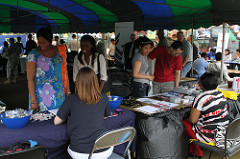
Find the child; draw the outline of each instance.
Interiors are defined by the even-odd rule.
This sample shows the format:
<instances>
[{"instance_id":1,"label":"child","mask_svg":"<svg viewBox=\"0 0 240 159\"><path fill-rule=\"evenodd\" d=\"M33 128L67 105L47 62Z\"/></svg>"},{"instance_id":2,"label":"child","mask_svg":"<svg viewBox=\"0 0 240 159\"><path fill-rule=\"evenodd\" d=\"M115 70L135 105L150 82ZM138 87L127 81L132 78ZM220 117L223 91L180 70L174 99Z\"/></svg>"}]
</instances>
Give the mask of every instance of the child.
<instances>
[{"instance_id":1,"label":"child","mask_svg":"<svg viewBox=\"0 0 240 159\"><path fill-rule=\"evenodd\" d=\"M87 67L82 67L77 75L76 80L75 94L68 96L63 103L59 109L57 115L54 120L54 124L57 125L62 123L67 119L67 133L70 139L70 144L68 148L68 152L73 159L87 159L96 139L105 132L104 117L109 116L110 112L108 98L105 94L101 94L96 74L92 69ZM108 158L111 154L113 149L112 147L104 150L93 154L93 158L102 159Z\"/></svg>"}]
</instances>

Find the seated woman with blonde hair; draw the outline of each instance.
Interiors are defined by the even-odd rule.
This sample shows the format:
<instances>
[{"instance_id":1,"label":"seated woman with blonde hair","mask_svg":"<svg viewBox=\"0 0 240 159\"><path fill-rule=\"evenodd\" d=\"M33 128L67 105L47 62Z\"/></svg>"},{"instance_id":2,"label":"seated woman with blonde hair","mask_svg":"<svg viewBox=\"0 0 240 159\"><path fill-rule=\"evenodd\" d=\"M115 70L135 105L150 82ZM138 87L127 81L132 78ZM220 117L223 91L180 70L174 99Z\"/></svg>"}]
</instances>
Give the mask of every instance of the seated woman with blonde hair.
<instances>
[{"instance_id":1,"label":"seated woman with blonde hair","mask_svg":"<svg viewBox=\"0 0 240 159\"><path fill-rule=\"evenodd\" d=\"M73 94L67 97L59 109L57 115L54 120L55 125L61 124L67 120L67 134L70 139L70 144L68 148L68 152L73 159L87 159L96 139L105 132L104 117L110 116L110 111L109 107L108 98L105 94L101 94L96 74L90 67L84 67L80 69L77 75L76 80L75 94ZM113 147L94 153L92 158L105 159L109 157L112 153Z\"/></svg>"}]
</instances>

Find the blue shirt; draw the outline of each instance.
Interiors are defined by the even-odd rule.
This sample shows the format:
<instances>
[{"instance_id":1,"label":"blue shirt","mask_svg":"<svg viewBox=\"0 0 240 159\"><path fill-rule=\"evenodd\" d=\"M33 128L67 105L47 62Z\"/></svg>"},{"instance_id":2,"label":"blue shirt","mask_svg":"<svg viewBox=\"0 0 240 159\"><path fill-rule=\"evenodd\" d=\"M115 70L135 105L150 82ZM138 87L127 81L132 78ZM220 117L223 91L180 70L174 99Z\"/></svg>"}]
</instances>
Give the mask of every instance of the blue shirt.
<instances>
[{"instance_id":1,"label":"blue shirt","mask_svg":"<svg viewBox=\"0 0 240 159\"><path fill-rule=\"evenodd\" d=\"M215 58L215 54L214 56L212 52L208 52L207 55L209 60L217 60ZM212 58L213 56L213 59Z\"/></svg>"},{"instance_id":2,"label":"blue shirt","mask_svg":"<svg viewBox=\"0 0 240 159\"><path fill-rule=\"evenodd\" d=\"M193 64L194 69L196 69L198 73L199 77L200 77L205 73L209 63L202 57L197 59L196 59Z\"/></svg>"}]
</instances>

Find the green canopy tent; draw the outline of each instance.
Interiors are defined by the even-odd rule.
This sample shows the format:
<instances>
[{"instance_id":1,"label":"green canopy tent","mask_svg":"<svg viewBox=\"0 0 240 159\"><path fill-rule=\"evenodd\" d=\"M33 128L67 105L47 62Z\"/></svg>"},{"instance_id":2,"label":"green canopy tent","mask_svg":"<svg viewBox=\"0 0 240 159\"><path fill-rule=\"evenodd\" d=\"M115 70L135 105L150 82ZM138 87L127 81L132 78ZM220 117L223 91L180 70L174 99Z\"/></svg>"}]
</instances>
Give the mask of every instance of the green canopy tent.
<instances>
[{"instance_id":1,"label":"green canopy tent","mask_svg":"<svg viewBox=\"0 0 240 159\"><path fill-rule=\"evenodd\" d=\"M219 0L140 0L9 0L0 0L1 13L0 18L0 32L12 32L16 33L23 32L36 32L41 26L47 26L51 28L53 32L57 33L66 32L107 32L114 31L116 22L127 22L134 21L134 30L178 29L184 29L204 27L208 27L214 25L219 25L223 23L236 24L240 23L238 16L240 13L240 1L232 0L233 1Z\"/></svg>"},{"instance_id":2,"label":"green canopy tent","mask_svg":"<svg viewBox=\"0 0 240 159\"><path fill-rule=\"evenodd\" d=\"M0 32L35 32L39 27L46 26L51 27L54 32L105 32L114 31L114 26L116 22L125 22L134 21L134 30L179 29L184 29L204 27L208 27L212 25L218 25L224 22L232 24L239 24L237 17L240 13L239 9L240 5L240 1L210 0L129 0L60 0L14 0L8 1L4 0L0 0L1 13L0 18Z\"/></svg>"}]
</instances>

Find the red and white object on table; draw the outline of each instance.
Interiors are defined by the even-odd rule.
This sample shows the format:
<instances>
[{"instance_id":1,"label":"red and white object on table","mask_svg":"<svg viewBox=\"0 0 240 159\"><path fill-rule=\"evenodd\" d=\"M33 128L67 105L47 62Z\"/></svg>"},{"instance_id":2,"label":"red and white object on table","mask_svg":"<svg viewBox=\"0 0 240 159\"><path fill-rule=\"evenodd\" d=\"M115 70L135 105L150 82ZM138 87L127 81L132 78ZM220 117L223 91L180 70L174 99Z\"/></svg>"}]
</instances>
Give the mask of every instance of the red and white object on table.
<instances>
[{"instance_id":1,"label":"red and white object on table","mask_svg":"<svg viewBox=\"0 0 240 159\"><path fill-rule=\"evenodd\" d=\"M240 91L240 77L233 77L232 89L235 91Z\"/></svg>"}]
</instances>

